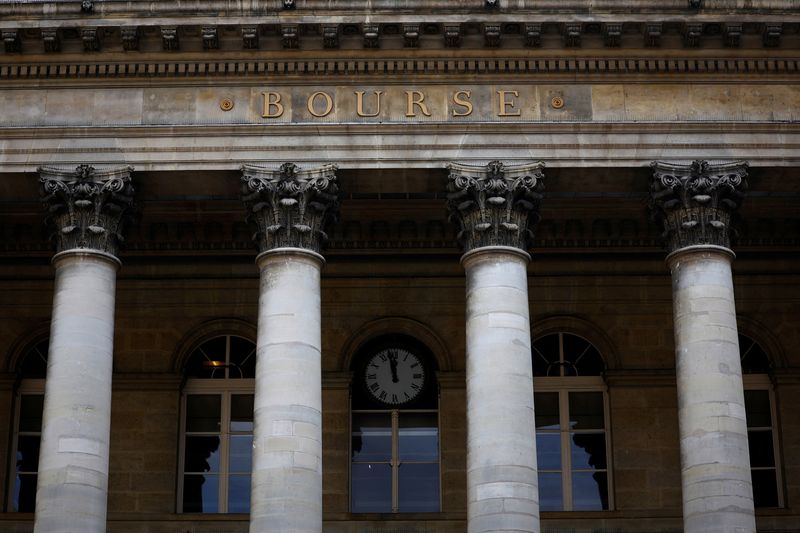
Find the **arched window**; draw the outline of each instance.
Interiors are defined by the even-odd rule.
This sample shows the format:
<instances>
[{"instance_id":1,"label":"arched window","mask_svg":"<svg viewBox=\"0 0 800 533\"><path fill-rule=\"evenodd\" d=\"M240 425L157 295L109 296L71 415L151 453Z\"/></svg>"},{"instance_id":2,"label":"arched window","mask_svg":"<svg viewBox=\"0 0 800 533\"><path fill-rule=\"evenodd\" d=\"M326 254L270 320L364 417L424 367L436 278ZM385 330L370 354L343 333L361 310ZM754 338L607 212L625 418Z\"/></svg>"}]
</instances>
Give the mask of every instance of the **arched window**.
<instances>
[{"instance_id":1,"label":"arched window","mask_svg":"<svg viewBox=\"0 0 800 533\"><path fill-rule=\"evenodd\" d=\"M532 348L534 378L537 451L539 475L540 509L544 511L606 510L612 507L610 485L610 438L608 432L608 401L606 387L602 377L605 366L604 360L595 346L580 336L561 332L545 335L535 340Z\"/></svg>"},{"instance_id":2,"label":"arched window","mask_svg":"<svg viewBox=\"0 0 800 533\"><path fill-rule=\"evenodd\" d=\"M351 439L351 511L356 513L440 512L440 493L438 395L434 361L426 347L411 337L400 335L390 335L381 337L364 345L354 359L353 368Z\"/></svg>"},{"instance_id":3,"label":"arched window","mask_svg":"<svg viewBox=\"0 0 800 533\"><path fill-rule=\"evenodd\" d=\"M235 335L220 335L205 341L191 353L185 366L186 383L182 395L182 410L180 456L180 474L178 510L185 513L248 513L250 508L250 481L252 458L254 379L255 375L256 347L252 341Z\"/></svg>"},{"instance_id":4,"label":"arched window","mask_svg":"<svg viewBox=\"0 0 800 533\"><path fill-rule=\"evenodd\" d=\"M763 347L753 339L744 335L739 335L740 354L742 366L750 459L755 507L783 507L781 471L779 461L775 397L769 374L772 368L770 359Z\"/></svg>"},{"instance_id":5,"label":"arched window","mask_svg":"<svg viewBox=\"0 0 800 533\"><path fill-rule=\"evenodd\" d=\"M44 391L49 343L49 339L44 339L34 343L25 352L17 367L18 385L15 398L14 427L11 454L12 459L8 508L13 512L35 512L39 452L41 437Z\"/></svg>"}]
</instances>

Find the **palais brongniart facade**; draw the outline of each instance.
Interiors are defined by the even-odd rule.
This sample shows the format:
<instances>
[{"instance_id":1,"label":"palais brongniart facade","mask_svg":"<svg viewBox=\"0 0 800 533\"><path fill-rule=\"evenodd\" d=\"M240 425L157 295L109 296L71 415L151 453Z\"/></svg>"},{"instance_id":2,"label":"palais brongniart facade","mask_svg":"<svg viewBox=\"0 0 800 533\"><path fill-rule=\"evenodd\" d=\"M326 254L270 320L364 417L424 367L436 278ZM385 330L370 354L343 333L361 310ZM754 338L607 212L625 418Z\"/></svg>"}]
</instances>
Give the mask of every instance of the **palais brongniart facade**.
<instances>
[{"instance_id":1,"label":"palais brongniart facade","mask_svg":"<svg viewBox=\"0 0 800 533\"><path fill-rule=\"evenodd\" d=\"M739 533L800 532L800 0L0 0L0 533Z\"/></svg>"}]
</instances>

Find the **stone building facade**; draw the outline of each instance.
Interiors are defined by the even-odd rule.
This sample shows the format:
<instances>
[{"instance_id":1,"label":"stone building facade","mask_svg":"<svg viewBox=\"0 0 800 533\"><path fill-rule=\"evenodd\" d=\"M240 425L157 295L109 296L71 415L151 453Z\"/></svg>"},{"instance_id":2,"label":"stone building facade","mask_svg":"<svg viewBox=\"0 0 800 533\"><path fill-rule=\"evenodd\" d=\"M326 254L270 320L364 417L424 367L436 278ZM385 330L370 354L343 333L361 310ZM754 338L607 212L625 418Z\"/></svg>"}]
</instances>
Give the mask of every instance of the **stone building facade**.
<instances>
[{"instance_id":1,"label":"stone building facade","mask_svg":"<svg viewBox=\"0 0 800 533\"><path fill-rule=\"evenodd\" d=\"M800 354L800 6L796 0L498 0L355 1L277 0L172 2L11 0L0 2L0 452L3 466L1 531L12 533L409 532L788 532L800 530Z\"/></svg>"}]
</instances>

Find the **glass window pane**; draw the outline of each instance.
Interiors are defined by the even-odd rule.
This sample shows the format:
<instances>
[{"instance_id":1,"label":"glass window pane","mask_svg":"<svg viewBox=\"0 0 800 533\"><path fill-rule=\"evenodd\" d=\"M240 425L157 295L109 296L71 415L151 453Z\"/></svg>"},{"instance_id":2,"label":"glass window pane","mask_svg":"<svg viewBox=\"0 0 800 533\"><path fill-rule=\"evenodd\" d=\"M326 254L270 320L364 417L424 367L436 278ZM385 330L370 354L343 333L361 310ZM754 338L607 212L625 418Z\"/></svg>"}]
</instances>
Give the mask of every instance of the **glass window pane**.
<instances>
[{"instance_id":1,"label":"glass window pane","mask_svg":"<svg viewBox=\"0 0 800 533\"><path fill-rule=\"evenodd\" d=\"M183 512L190 513L215 513L219 512L219 480L217 475L194 475L188 474L184 476L183 501Z\"/></svg>"},{"instance_id":2,"label":"glass window pane","mask_svg":"<svg viewBox=\"0 0 800 533\"><path fill-rule=\"evenodd\" d=\"M439 463L427 464L416 464L406 463L399 466L399 512L439 512Z\"/></svg>"},{"instance_id":3,"label":"glass window pane","mask_svg":"<svg viewBox=\"0 0 800 533\"><path fill-rule=\"evenodd\" d=\"M185 442L185 472L219 472L219 456L220 438L215 436L187 436Z\"/></svg>"},{"instance_id":4,"label":"glass window pane","mask_svg":"<svg viewBox=\"0 0 800 533\"><path fill-rule=\"evenodd\" d=\"M572 479L573 501L573 509L577 511L598 510L603 510L608 509L608 489L607 474L604 472L572 472Z\"/></svg>"},{"instance_id":5,"label":"glass window pane","mask_svg":"<svg viewBox=\"0 0 800 533\"><path fill-rule=\"evenodd\" d=\"M256 345L250 341L240 337L232 336L230 339L230 361L229 378L255 378L256 353Z\"/></svg>"},{"instance_id":6,"label":"glass window pane","mask_svg":"<svg viewBox=\"0 0 800 533\"><path fill-rule=\"evenodd\" d=\"M186 432L220 432L221 395L214 394L212 395L187 395Z\"/></svg>"},{"instance_id":7,"label":"glass window pane","mask_svg":"<svg viewBox=\"0 0 800 533\"><path fill-rule=\"evenodd\" d=\"M229 471L247 473L251 472L252 468L252 449L253 437L249 435L245 436L240 436L234 435L230 437L230 448Z\"/></svg>"},{"instance_id":8,"label":"glass window pane","mask_svg":"<svg viewBox=\"0 0 800 533\"><path fill-rule=\"evenodd\" d=\"M535 419L536 429L560 429L559 416L559 393L534 393Z\"/></svg>"},{"instance_id":9,"label":"glass window pane","mask_svg":"<svg viewBox=\"0 0 800 533\"><path fill-rule=\"evenodd\" d=\"M391 512L392 508L391 494L392 474L390 465L381 463L353 463L352 472L351 508L352 512Z\"/></svg>"},{"instance_id":10,"label":"glass window pane","mask_svg":"<svg viewBox=\"0 0 800 533\"><path fill-rule=\"evenodd\" d=\"M538 474L539 488L540 511L563 511L563 500L562 477L561 473L545 473L541 472Z\"/></svg>"},{"instance_id":11,"label":"glass window pane","mask_svg":"<svg viewBox=\"0 0 800 533\"><path fill-rule=\"evenodd\" d=\"M18 436L16 460L16 468L17 472L23 472L34 473L38 471L38 464L40 444L40 436Z\"/></svg>"},{"instance_id":12,"label":"glass window pane","mask_svg":"<svg viewBox=\"0 0 800 533\"><path fill-rule=\"evenodd\" d=\"M230 430L238 432L253 432L254 403L254 395L250 394L241 395L237 394L231 396L231 415Z\"/></svg>"},{"instance_id":13,"label":"glass window pane","mask_svg":"<svg viewBox=\"0 0 800 533\"><path fill-rule=\"evenodd\" d=\"M745 390L744 394L747 422L747 427L772 427L769 390Z\"/></svg>"},{"instance_id":14,"label":"glass window pane","mask_svg":"<svg viewBox=\"0 0 800 533\"><path fill-rule=\"evenodd\" d=\"M15 512L35 512L35 506L37 483L37 474L17 474L15 482L13 507Z\"/></svg>"},{"instance_id":15,"label":"glass window pane","mask_svg":"<svg viewBox=\"0 0 800 533\"><path fill-rule=\"evenodd\" d=\"M602 392L571 392L569 395L569 407L570 429L603 429L605 424L604 417L604 404Z\"/></svg>"},{"instance_id":16,"label":"glass window pane","mask_svg":"<svg viewBox=\"0 0 800 533\"><path fill-rule=\"evenodd\" d=\"M775 466L774 449L772 435L772 431L748 431L748 441L751 467L770 467Z\"/></svg>"},{"instance_id":17,"label":"glass window pane","mask_svg":"<svg viewBox=\"0 0 800 533\"><path fill-rule=\"evenodd\" d=\"M559 433L537 433L536 437L537 455L538 468L541 470L561 470L561 437Z\"/></svg>"},{"instance_id":18,"label":"glass window pane","mask_svg":"<svg viewBox=\"0 0 800 533\"><path fill-rule=\"evenodd\" d=\"M605 433L594 433L590 434L580 433L571 433L571 458L573 470L594 469L607 469Z\"/></svg>"},{"instance_id":19,"label":"glass window pane","mask_svg":"<svg viewBox=\"0 0 800 533\"><path fill-rule=\"evenodd\" d=\"M753 470L752 475L754 502L755 507L778 507L778 498L776 474L775 470Z\"/></svg>"},{"instance_id":20,"label":"glass window pane","mask_svg":"<svg viewBox=\"0 0 800 533\"><path fill-rule=\"evenodd\" d=\"M436 413L401 413L399 421L399 453L401 461L438 461L438 422Z\"/></svg>"},{"instance_id":21,"label":"glass window pane","mask_svg":"<svg viewBox=\"0 0 800 533\"><path fill-rule=\"evenodd\" d=\"M534 376L558 376L560 368L559 361L559 347L558 334L549 334L535 341L532 346L533 368Z\"/></svg>"},{"instance_id":22,"label":"glass window pane","mask_svg":"<svg viewBox=\"0 0 800 533\"><path fill-rule=\"evenodd\" d=\"M250 482L251 480L250 475L232 475L229 479L228 508L228 513L248 513L250 510Z\"/></svg>"},{"instance_id":23,"label":"glass window pane","mask_svg":"<svg viewBox=\"0 0 800 533\"><path fill-rule=\"evenodd\" d=\"M392 435L390 414L353 414L352 427L352 455L353 461L387 461L391 460L392 446L391 441Z\"/></svg>"},{"instance_id":24,"label":"glass window pane","mask_svg":"<svg viewBox=\"0 0 800 533\"><path fill-rule=\"evenodd\" d=\"M44 396L41 394L25 394L21 396L20 409L19 431L24 432L41 432L43 405Z\"/></svg>"}]
</instances>

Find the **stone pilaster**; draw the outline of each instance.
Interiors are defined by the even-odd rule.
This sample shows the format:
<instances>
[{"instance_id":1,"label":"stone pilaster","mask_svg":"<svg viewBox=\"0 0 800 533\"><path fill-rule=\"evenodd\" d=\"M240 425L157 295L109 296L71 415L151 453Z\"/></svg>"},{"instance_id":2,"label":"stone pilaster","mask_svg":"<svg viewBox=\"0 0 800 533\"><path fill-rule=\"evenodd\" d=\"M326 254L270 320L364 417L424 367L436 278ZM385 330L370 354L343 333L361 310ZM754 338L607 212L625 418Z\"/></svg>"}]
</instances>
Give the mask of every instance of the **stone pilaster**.
<instances>
[{"instance_id":1,"label":"stone pilaster","mask_svg":"<svg viewBox=\"0 0 800 533\"><path fill-rule=\"evenodd\" d=\"M672 276L682 482L684 532L691 533L755 532L755 525L745 412L731 265L734 254L730 249L731 221L743 198L746 187L747 163L712 164L701 160L685 166L654 162L654 175L651 191L651 205L657 218L663 225L669 253L667 260Z\"/></svg>"},{"instance_id":2,"label":"stone pilaster","mask_svg":"<svg viewBox=\"0 0 800 533\"><path fill-rule=\"evenodd\" d=\"M35 520L35 532L40 533L105 532L107 496L116 272L120 264L116 254L131 209L134 192L129 167L101 170L82 165L74 171L51 168L39 168L42 196L58 250L53 259L56 275L44 406Z\"/></svg>"},{"instance_id":3,"label":"stone pilaster","mask_svg":"<svg viewBox=\"0 0 800 533\"><path fill-rule=\"evenodd\" d=\"M543 179L541 163L508 167L496 161L483 168L450 164L448 207L451 218L459 228L458 237L466 249L462 261L466 274L466 306L467 480L468 532L538 532L540 528L533 395L530 324L527 283L528 246L532 236L532 226L537 222Z\"/></svg>"},{"instance_id":4,"label":"stone pilaster","mask_svg":"<svg viewBox=\"0 0 800 533\"><path fill-rule=\"evenodd\" d=\"M259 302L250 529L251 533L322 533L321 341L321 313L320 272L325 260L319 253L326 235L325 226L335 218L338 205L335 166L330 165L310 170L302 170L289 162L276 170L252 166L243 167L242 196L259 254L256 260L261 276Z\"/></svg>"}]
</instances>

